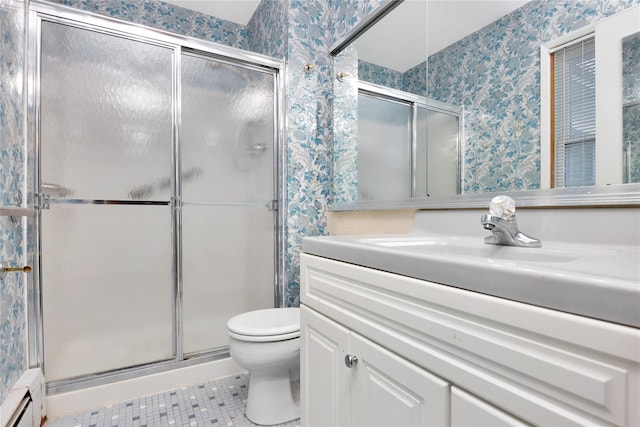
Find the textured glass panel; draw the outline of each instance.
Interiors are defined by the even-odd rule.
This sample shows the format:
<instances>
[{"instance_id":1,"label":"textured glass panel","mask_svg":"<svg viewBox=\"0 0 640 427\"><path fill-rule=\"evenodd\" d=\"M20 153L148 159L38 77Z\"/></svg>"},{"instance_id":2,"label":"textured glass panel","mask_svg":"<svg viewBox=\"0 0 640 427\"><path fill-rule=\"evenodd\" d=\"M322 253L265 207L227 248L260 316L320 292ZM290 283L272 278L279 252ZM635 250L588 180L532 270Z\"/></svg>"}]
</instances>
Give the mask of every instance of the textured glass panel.
<instances>
[{"instance_id":1,"label":"textured glass panel","mask_svg":"<svg viewBox=\"0 0 640 427\"><path fill-rule=\"evenodd\" d=\"M43 191L51 193L52 197L92 199L137 199L168 200L170 187L167 182L171 165L172 97L172 50L122 38L48 22L42 22L41 133Z\"/></svg>"},{"instance_id":2,"label":"textured glass panel","mask_svg":"<svg viewBox=\"0 0 640 427\"><path fill-rule=\"evenodd\" d=\"M358 200L385 200L409 198L411 194L411 153L410 149L411 125L411 109L408 105L359 94L358 112Z\"/></svg>"},{"instance_id":3,"label":"textured glass panel","mask_svg":"<svg viewBox=\"0 0 640 427\"><path fill-rule=\"evenodd\" d=\"M274 75L189 55L182 55L182 173L193 172L195 178L183 181L182 194L184 199L193 202L261 202L273 199L274 125Z\"/></svg>"},{"instance_id":4,"label":"textured glass panel","mask_svg":"<svg viewBox=\"0 0 640 427\"><path fill-rule=\"evenodd\" d=\"M448 114L441 112L429 110L427 114L428 126L428 193L430 196L443 195L457 194L458 162L458 137L459 125L457 116Z\"/></svg>"},{"instance_id":5,"label":"textured glass panel","mask_svg":"<svg viewBox=\"0 0 640 427\"><path fill-rule=\"evenodd\" d=\"M44 330L44 355L47 380L56 380L166 359L172 357L172 287L171 220L170 207L164 206L52 205L50 210L42 211L42 274Z\"/></svg>"},{"instance_id":6,"label":"textured glass panel","mask_svg":"<svg viewBox=\"0 0 640 427\"><path fill-rule=\"evenodd\" d=\"M252 208L185 206L183 210L183 299L184 351L190 353L228 345L227 320L234 315L251 310L274 307L274 214L263 208Z\"/></svg>"}]
</instances>

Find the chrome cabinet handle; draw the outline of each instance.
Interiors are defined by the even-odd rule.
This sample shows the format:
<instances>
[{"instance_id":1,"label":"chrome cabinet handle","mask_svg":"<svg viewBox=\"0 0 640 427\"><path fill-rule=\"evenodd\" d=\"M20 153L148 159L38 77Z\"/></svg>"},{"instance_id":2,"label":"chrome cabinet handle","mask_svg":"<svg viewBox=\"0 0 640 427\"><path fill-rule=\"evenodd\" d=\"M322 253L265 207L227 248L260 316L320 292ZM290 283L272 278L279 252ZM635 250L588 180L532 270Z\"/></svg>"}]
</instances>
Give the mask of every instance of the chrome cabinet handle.
<instances>
[{"instance_id":1,"label":"chrome cabinet handle","mask_svg":"<svg viewBox=\"0 0 640 427\"><path fill-rule=\"evenodd\" d=\"M353 367L357 364L358 360L357 356L353 355L346 355L345 358L345 364L348 368L352 368Z\"/></svg>"}]
</instances>

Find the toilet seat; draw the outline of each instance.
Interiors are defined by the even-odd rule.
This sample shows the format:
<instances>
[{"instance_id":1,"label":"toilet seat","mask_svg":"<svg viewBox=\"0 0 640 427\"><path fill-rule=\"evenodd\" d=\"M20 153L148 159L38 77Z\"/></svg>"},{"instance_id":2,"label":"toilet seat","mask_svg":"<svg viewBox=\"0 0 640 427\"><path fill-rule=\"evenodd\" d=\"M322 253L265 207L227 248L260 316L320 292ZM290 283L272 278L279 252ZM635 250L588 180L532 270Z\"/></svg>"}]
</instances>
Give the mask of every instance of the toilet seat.
<instances>
[{"instance_id":1,"label":"toilet seat","mask_svg":"<svg viewBox=\"0 0 640 427\"><path fill-rule=\"evenodd\" d=\"M227 328L230 336L235 339L245 341L258 342L281 341L300 337L300 317L299 308L278 308L258 310L245 313L232 317L227 323Z\"/></svg>"}]
</instances>

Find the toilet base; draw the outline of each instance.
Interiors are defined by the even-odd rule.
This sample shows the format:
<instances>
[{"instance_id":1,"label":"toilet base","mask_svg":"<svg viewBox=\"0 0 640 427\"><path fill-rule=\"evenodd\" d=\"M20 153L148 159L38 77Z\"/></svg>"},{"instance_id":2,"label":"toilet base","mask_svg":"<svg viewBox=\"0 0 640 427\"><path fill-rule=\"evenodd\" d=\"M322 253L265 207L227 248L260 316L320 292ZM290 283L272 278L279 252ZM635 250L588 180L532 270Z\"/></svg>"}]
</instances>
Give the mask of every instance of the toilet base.
<instances>
[{"instance_id":1,"label":"toilet base","mask_svg":"<svg viewBox=\"0 0 640 427\"><path fill-rule=\"evenodd\" d=\"M264 425L271 425L284 423L296 419L300 417L300 409L293 396L291 380L289 370L285 368L282 370L258 370L250 371L248 397L247 401L246 414L247 418L255 424Z\"/></svg>"}]
</instances>

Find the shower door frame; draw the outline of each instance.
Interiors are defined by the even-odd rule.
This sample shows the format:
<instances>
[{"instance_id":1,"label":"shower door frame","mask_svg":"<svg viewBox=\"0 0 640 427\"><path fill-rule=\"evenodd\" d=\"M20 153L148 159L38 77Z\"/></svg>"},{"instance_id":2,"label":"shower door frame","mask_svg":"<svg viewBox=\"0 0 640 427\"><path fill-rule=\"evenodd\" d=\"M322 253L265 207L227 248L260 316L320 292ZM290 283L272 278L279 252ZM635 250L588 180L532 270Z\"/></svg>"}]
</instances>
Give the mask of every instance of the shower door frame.
<instances>
[{"instance_id":1,"label":"shower door frame","mask_svg":"<svg viewBox=\"0 0 640 427\"><path fill-rule=\"evenodd\" d=\"M27 76L28 82L27 99L28 167L33 172L28 174L28 193L37 212L30 220L31 235L28 256L32 257L33 275L29 275L27 290L28 366L45 368L41 260L41 211L50 203L41 191L40 160L40 82L41 26L43 21L61 24L145 43L173 50L172 73L172 127L171 136L172 196L170 201L130 201L87 200L80 203L101 204L150 204L171 206L173 281L172 298L172 345L174 357L166 360L68 379L47 382L47 393L61 393L166 371L230 357L228 347L186 355L183 350L182 294L183 290L181 266L182 262L181 233L182 218L180 142L181 122L181 59L183 52L197 52L200 56L272 74L274 78L273 192L274 198L268 208L274 212L274 307L284 306L283 287L285 260L285 195L284 185L286 181L285 118L284 98L285 94L285 66L284 61L232 47L172 33L64 6L35 0L30 2L28 16L27 59Z\"/></svg>"}]
</instances>

